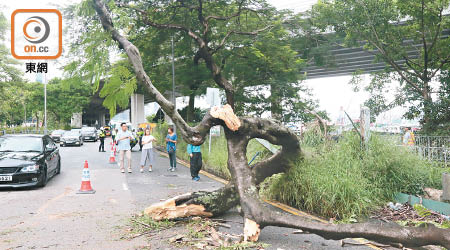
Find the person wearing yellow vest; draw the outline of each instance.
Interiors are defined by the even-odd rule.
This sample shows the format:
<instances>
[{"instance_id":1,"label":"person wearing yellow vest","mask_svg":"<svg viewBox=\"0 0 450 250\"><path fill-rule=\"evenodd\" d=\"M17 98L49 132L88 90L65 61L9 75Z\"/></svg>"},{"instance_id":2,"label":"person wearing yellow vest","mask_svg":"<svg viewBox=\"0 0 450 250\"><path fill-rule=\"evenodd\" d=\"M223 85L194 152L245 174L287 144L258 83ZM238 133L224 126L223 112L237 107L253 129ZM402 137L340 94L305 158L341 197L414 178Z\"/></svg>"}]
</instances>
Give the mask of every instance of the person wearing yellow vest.
<instances>
[{"instance_id":1,"label":"person wearing yellow vest","mask_svg":"<svg viewBox=\"0 0 450 250\"><path fill-rule=\"evenodd\" d=\"M405 133L403 137L403 145L406 146L414 146L415 142L415 138L414 134L411 130L411 128L407 127L405 129Z\"/></svg>"}]
</instances>

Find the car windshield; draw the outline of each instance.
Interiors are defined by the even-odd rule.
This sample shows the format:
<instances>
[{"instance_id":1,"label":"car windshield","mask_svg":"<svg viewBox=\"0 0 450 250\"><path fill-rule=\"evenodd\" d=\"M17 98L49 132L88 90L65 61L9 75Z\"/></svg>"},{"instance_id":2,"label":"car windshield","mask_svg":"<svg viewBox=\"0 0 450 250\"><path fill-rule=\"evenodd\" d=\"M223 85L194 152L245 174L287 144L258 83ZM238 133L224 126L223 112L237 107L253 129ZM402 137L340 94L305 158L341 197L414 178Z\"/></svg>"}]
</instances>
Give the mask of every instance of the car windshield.
<instances>
[{"instance_id":1,"label":"car windshield","mask_svg":"<svg viewBox=\"0 0 450 250\"><path fill-rule=\"evenodd\" d=\"M52 132L52 135L62 135L64 132L64 130L56 130Z\"/></svg>"},{"instance_id":2,"label":"car windshield","mask_svg":"<svg viewBox=\"0 0 450 250\"><path fill-rule=\"evenodd\" d=\"M84 132L94 132L97 130L93 127L83 127L82 130Z\"/></svg>"},{"instance_id":3,"label":"car windshield","mask_svg":"<svg viewBox=\"0 0 450 250\"><path fill-rule=\"evenodd\" d=\"M18 136L16 137L0 137L0 152L40 152L43 150L42 147L42 139L38 137L32 137Z\"/></svg>"},{"instance_id":4,"label":"car windshield","mask_svg":"<svg viewBox=\"0 0 450 250\"><path fill-rule=\"evenodd\" d=\"M79 131L68 131L64 133L64 136L79 136Z\"/></svg>"}]
</instances>

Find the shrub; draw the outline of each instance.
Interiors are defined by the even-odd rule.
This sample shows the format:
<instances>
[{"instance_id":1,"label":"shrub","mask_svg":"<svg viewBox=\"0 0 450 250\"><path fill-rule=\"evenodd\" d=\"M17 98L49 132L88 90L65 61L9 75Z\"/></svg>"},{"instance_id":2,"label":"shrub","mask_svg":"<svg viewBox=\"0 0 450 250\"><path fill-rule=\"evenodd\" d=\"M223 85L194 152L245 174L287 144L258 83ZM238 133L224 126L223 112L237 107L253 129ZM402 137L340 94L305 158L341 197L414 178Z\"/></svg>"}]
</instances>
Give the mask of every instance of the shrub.
<instances>
[{"instance_id":1,"label":"shrub","mask_svg":"<svg viewBox=\"0 0 450 250\"><path fill-rule=\"evenodd\" d=\"M439 188L442 169L433 167L431 163L421 159L416 155L410 152L406 148L394 146L375 136L371 137L368 151L362 150L358 136L353 133L347 133L340 142L321 147L318 155L307 157L287 172L269 180L270 183L264 183L268 190L263 190L264 194L270 198L283 202L295 207L327 217L334 217L345 220L367 214L378 206L392 199L395 192L403 192L411 194L422 194L424 186Z\"/></svg>"}]
</instances>

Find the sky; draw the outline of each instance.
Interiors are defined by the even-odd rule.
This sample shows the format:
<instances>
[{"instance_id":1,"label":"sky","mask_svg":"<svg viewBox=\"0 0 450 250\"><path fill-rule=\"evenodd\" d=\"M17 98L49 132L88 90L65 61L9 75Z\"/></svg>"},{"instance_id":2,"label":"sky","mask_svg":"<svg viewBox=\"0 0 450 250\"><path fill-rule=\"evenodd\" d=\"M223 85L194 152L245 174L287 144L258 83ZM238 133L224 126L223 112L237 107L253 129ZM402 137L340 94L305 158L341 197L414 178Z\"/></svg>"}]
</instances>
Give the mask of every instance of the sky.
<instances>
[{"instance_id":1,"label":"sky","mask_svg":"<svg viewBox=\"0 0 450 250\"><path fill-rule=\"evenodd\" d=\"M361 104L368 98L368 94L363 92L357 93L353 92L349 84L351 76L341 76L337 77L331 77L307 80L303 83L310 88L314 96L319 102L319 106L321 110L325 110L329 115L331 121L335 121L340 114L340 107L343 107L351 117L358 117ZM47 8L58 8L61 6L66 6L70 4L80 2L80 0L0 0L0 8L10 22L11 13L16 9ZM310 8L318 0L269 0L267 1L279 9L290 9L296 12L302 12ZM64 56L68 49L64 45L63 54L58 60L49 60L49 72L46 78L60 77L63 72L59 69L65 64ZM30 80L35 80L35 76L29 74L25 76ZM401 112L395 110L393 116L401 116ZM63 18L63 28L69 24ZM23 64L21 69L26 70ZM199 103L205 103L201 99ZM365 81L368 81L368 77L366 77ZM7 41L9 47L10 41Z\"/></svg>"}]
</instances>

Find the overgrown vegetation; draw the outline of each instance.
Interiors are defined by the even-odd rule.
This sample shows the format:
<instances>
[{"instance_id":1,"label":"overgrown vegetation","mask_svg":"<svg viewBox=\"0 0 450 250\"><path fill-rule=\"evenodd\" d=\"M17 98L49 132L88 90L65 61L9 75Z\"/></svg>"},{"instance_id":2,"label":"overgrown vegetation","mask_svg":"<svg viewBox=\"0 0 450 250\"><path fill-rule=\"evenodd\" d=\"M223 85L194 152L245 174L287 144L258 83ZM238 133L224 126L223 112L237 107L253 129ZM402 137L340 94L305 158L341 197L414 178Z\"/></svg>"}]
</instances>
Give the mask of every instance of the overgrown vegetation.
<instances>
[{"instance_id":1,"label":"overgrown vegetation","mask_svg":"<svg viewBox=\"0 0 450 250\"><path fill-rule=\"evenodd\" d=\"M304 210L326 217L331 217L349 221L357 217L367 214L379 205L391 200L395 192L402 192L410 194L422 194L425 187L441 188L441 174L446 169L434 167L432 163L426 161L402 147L398 147L386 142L380 137L372 136L367 151L361 149L359 137L356 133L346 133L339 142L326 142L309 146L310 153L306 155L305 160L299 163L285 174L281 174L271 178L265 185L266 189L262 191L265 196Z\"/></svg>"},{"instance_id":2,"label":"overgrown vegetation","mask_svg":"<svg viewBox=\"0 0 450 250\"><path fill-rule=\"evenodd\" d=\"M441 188L441 174L448 169L435 166L434 163L424 160L406 148L393 145L380 136L372 135L368 151L362 150L359 137L356 133L352 132L347 133L337 141L331 141L323 138L321 129L317 127L305 132L301 139L302 149L305 154L305 161L299 161L297 165L284 174L275 175L261 184L260 192L265 198L274 199L300 209L328 218L335 218L348 222L353 222L357 218L368 214L376 208L392 200L395 193L400 192L416 195L422 195L425 187ZM208 140L203 144L202 151L207 170L228 179L230 175L227 166L227 150L226 141L222 133L220 137L212 137L211 153L208 153ZM249 162L258 151L262 152L254 161L259 161L270 156L270 152L253 139L247 149L247 157ZM157 140L159 145L165 145L164 140L168 124L158 124L153 133ZM189 160L186 150L186 143L180 138L177 148L177 156L185 161Z\"/></svg>"}]
</instances>

